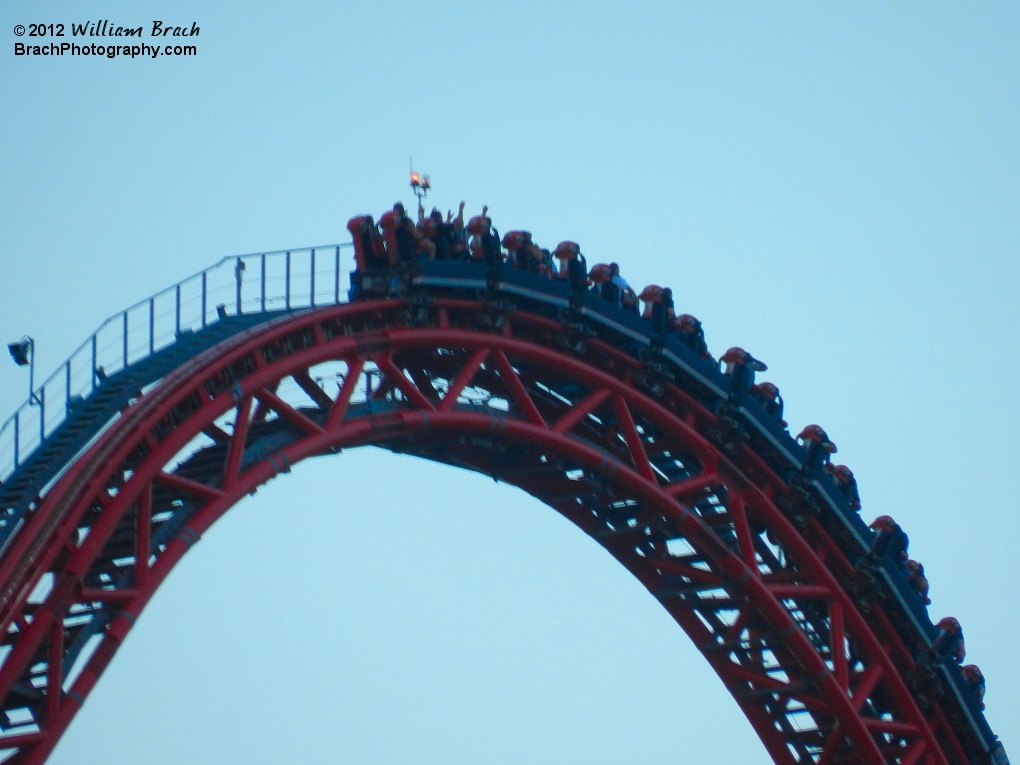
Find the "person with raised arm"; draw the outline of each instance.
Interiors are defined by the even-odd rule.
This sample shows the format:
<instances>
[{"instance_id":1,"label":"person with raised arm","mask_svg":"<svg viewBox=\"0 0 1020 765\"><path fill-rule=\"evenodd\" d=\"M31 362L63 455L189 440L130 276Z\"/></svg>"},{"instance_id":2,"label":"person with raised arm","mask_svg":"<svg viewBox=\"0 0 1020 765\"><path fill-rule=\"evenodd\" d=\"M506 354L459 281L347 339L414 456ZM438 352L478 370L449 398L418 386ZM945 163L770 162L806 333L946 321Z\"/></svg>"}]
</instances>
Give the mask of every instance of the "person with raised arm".
<instances>
[{"instance_id":1,"label":"person with raised arm","mask_svg":"<svg viewBox=\"0 0 1020 765\"><path fill-rule=\"evenodd\" d=\"M493 229L491 220L487 214L488 208L485 204L481 215L474 216L468 221L467 230L471 237L469 248L472 262L479 262L491 267L502 263L503 258L500 240L497 232Z\"/></svg>"}]
</instances>

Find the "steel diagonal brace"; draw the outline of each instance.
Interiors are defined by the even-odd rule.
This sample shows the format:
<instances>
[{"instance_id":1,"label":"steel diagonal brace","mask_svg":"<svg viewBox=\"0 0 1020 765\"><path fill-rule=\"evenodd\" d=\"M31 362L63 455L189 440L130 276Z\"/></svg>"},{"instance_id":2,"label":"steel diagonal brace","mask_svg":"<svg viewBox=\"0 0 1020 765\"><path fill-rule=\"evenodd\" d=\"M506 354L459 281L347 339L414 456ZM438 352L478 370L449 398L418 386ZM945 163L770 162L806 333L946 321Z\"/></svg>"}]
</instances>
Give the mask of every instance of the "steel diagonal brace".
<instances>
[{"instance_id":1,"label":"steel diagonal brace","mask_svg":"<svg viewBox=\"0 0 1020 765\"><path fill-rule=\"evenodd\" d=\"M59 709L62 679L62 665L65 629L62 620L57 620L51 629L49 640L50 644L47 656L45 720L53 720Z\"/></svg>"},{"instance_id":2,"label":"steel diagonal brace","mask_svg":"<svg viewBox=\"0 0 1020 765\"><path fill-rule=\"evenodd\" d=\"M844 645L845 635L842 605L836 599L830 599L828 604L829 610L830 642L830 654L833 665L833 671L838 683L844 691L849 692L848 662Z\"/></svg>"},{"instance_id":3,"label":"steel diagonal brace","mask_svg":"<svg viewBox=\"0 0 1020 765\"><path fill-rule=\"evenodd\" d=\"M210 500L220 498L224 492L212 486L175 474L160 471L153 480L202 500Z\"/></svg>"},{"instance_id":4,"label":"steel diagonal brace","mask_svg":"<svg viewBox=\"0 0 1020 765\"><path fill-rule=\"evenodd\" d=\"M79 592L80 601L87 602L118 603L131 601L138 596L139 590L134 588L126 589L115 588L107 589L91 589L81 588Z\"/></svg>"},{"instance_id":5,"label":"steel diagonal brace","mask_svg":"<svg viewBox=\"0 0 1020 765\"><path fill-rule=\"evenodd\" d=\"M883 673L883 669L881 665L876 664L869 667L863 672L857 685L855 686L851 695L851 699L854 709L858 711L861 709L865 701L875 689Z\"/></svg>"},{"instance_id":6,"label":"steel diagonal brace","mask_svg":"<svg viewBox=\"0 0 1020 765\"><path fill-rule=\"evenodd\" d=\"M514 401L529 423L542 427L547 427L544 419L506 356L502 350L495 350L492 355L500 378L507 387Z\"/></svg>"},{"instance_id":7,"label":"steel diagonal brace","mask_svg":"<svg viewBox=\"0 0 1020 765\"><path fill-rule=\"evenodd\" d=\"M709 571L676 561L672 561L668 559L654 558L648 562L652 567L660 570L665 574L669 574L683 576L698 584L715 587L721 587L725 580L721 577Z\"/></svg>"},{"instance_id":8,"label":"steel diagonal brace","mask_svg":"<svg viewBox=\"0 0 1020 765\"><path fill-rule=\"evenodd\" d=\"M359 380L365 364L365 358L356 358L348 362L348 372L330 409L324 424L324 430L331 431L342 423Z\"/></svg>"},{"instance_id":9,"label":"steel diagonal brace","mask_svg":"<svg viewBox=\"0 0 1020 765\"><path fill-rule=\"evenodd\" d=\"M810 599L814 600L823 599L829 599L832 595L832 591L825 587L810 585L788 584L768 584L767 586L772 595L778 599Z\"/></svg>"},{"instance_id":10,"label":"steel diagonal brace","mask_svg":"<svg viewBox=\"0 0 1020 765\"><path fill-rule=\"evenodd\" d=\"M150 482L143 489L137 502L136 519L135 561L134 582L136 587L143 589L147 582L149 570L152 496L152 486Z\"/></svg>"},{"instance_id":11,"label":"steel diagonal brace","mask_svg":"<svg viewBox=\"0 0 1020 765\"><path fill-rule=\"evenodd\" d=\"M438 411L450 411L456 403L458 397L469 384L480 367L490 354L490 348L481 348L474 352L451 383L445 395L437 407Z\"/></svg>"},{"instance_id":12,"label":"steel diagonal brace","mask_svg":"<svg viewBox=\"0 0 1020 765\"><path fill-rule=\"evenodd\" d=\"M741 558L755 576L760 577L760 573L754 548L743 497L735 493L728 497L728 507L737 539Z\"/></svg>"},{"instance_id":13,"label":"steel diagonal brace","mask_svg":"<svg viewBox=\"0 0 1020 765\"><path fill-rule=\"evenodd\" d=\"M252 424L259 424L265 421L271 409L269 406L260 399L256 405L252 420ZM279 385L279 380L276 380L266 386L265 390L271 393L275 393ZM257 359L261 357L261 354L256 354Z\"/></svg>"},{"instance_id":14,"label":"steel diagonal brace","mask_svg":"<svg viewBox=\"0 0 1020 765\"><path fill-rule=\"evenodd\" d=\"M859 712L868 697L877 685L883 671L881 665L872 665L863 672L858 683L850 697L853 708ZM835 750L845 735L841 725L838 721L825 743L819 761L819 765L828 765L834 755Z\"/></svg>"},{"instance_id":15,"label":"steel diagonal brace","mask_svg":"<svg viewBox=\"0 0 1020 765\"><path fill-rule=\"evenodd\" d=\"M401 391L411 404L420 409L427 411L435 411L435 407L392 361L392 354L388 354L375 360L378 367L389 382L394 385Z\"/></svg>"},{"instance_id":16,"label":"steel diagonal brace","mask_svg":"<svg viewBox=\"0 0 1020 765\"><path fill-rule=\"evenodd\" d=\"M615 395L613 399L613 409L618 423L621 429L633 463L638 472L648 481L657 484L658 480L649 460L626 400L621 395ZM559 427L559 421L553 428Z\"/></svg>"},{"instance_id":17,"label":"steel diagonal brace","mask_svg":"<svg viewBox=\"0 0 1020 765\"><path fill-rule=\"evenodd\" d=\"M704 472L704 473L673 483L668 484L663 487L663 490L672 497L680 500L684 499L697 492L700 492L707 488L718 485L721 481L718 475L713 472Z\"/></svg>"},{"instance_id":18,"label":"steel diagonal brace","mask_svg":"<svg viewBox=\"0 0 1020 765\"><path fill-rule=\"evenodd\" d=\"M330 408L332 401L328 395L322 389L311 377L307 369L303 369L293 374L292 378L317 406L326 411Z\"/></svg>"},{"instance_id":19,"label":"steel diagonal brace","mask_svg":"<svg viewBox=\"0 0 1020 765\"><path fill-rule=\"evenodd\" d=\"M749 683L763 693L794 698L808 708L827 715L831 715L832 711L829 705L821 698L814 694L804 692L812 687L809 683L790 684L740 665L731 662L730 674Z\"/></svg>"},{"instance_id":20,"label":"steel diagonal brace","mask_svg":"<svg viewBox=\"0 0 1020 765\"><path fill-rule=\"evenodd\" d=\"M237 479L243 455L249 426L252 404L252 396L244 397L237 408L233 431L229 444L222 476L222 486L224 490L228 490L233 486Z\"/></svg>"},{"instance_id":21,"label":"steel diagonal brace","mask_svg":"<svg viewBox=\"0 0 1020 765\"><path fill-rule=\"evenodd\" d=\"M589 414L593 412L612 396L612 390L605 388L601 388L594 391L586 397L573 405L570 409L555 422L551 429L557 433L565 433L570 430Z\"/></svg>"},{"instance_id":22,"label":"steel diagonal brace","mask_svg":"<svg viewBox=\"0 0 1020 765\"><path fill-rule=\"evenodd\" d=\"M262 389L255 392L255 397L281 417L303 432L310 435L316 435L324 432L323 428L285 402L275 394L266 389Z\"/></svg>"},{"instance_id":23,"label":"steel diagonal brace","mask_svg":"<svg viewBox=\"0 0 1020 765\"><path fill-rule=\"evenodd\" d=\"M916 765L927 750L927 744L924 740L919 738L912 742L906 749L899 761L899 765ZM935 762L930 757L928 762Z\"/></svg>"},{"instance_id":24,"label":"steel diagonal brace","mask_svg":"<svg viewBox=\"0 0 1020 765\"><path fill-rule=\"evenodd\" d=\"M871 730L884 733L890 733L897 736L904 737L915 737L918 732L917 727L908 723L904 723L893 720L888 720L877 718L872 718L864 717L863 720L866 726Z\"/></svg>"}]
</instances>

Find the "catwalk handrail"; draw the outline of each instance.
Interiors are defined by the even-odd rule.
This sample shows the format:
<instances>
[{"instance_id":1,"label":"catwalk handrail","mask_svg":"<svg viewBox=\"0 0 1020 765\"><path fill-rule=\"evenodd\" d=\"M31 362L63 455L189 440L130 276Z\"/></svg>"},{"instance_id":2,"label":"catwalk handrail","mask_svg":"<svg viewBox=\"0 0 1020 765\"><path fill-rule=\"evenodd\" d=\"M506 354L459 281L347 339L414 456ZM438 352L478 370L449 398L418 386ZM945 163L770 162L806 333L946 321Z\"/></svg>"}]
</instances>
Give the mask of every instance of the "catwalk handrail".
<instances>
[{"instance_id":1,"label":"catwalk handrail","mask_svg":"<svg viewBox=\"0 0 1020 765\"><path fill-rule=\"evenodd\" d=\"M6 481L66 419L75 406L94 393L104 378L151 356L174 342L183 334L201 329L219 317L303 308L346 302L346 284L341 285L341 276L350 272L353 262L341 266L341 250L353 247L347 243L227 256L211 266L109 317L58 367L0 427L0 483Z\"/></svg>"}]
</instances>

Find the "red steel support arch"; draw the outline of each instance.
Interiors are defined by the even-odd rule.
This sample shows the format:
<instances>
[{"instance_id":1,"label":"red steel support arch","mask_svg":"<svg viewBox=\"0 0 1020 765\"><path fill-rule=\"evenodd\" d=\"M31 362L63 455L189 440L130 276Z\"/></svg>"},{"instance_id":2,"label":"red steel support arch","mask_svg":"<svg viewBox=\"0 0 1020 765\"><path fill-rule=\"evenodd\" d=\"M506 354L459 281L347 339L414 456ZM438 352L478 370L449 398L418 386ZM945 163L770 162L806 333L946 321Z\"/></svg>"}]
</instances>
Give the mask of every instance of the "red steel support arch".
<instances>
[{"instance_id":1,"label":"red steel support arch","mask_svg":"<svg viewBox=\"0 0 1020 765\"><path fill-rule=\"evenodd\" d=\"M913 669L914 655L878 609L866 614L843 586L855 568L813 517L794 517L782 506L792 489L745 444L725 451L711 436L717 418L672 382L653 392L640 382L641 363L608 344L592 339L580 354L565 352L556 339L562 327L551 319L515 310L492 322L483 303L442 298L429 303L426 318L410 324L398 299L310 310L249 329L184 364L134 401L48 491L0 560L0 613L7 652L0 667L0 696L22 700L32 719L24 732L0 738L16 763L37 764L46 759L152 595L183 555L220 516L247 494L304 458L359 445L383 445L438 458L439 450L466 467L487 471L476 455L485 449L513 450L517 460L498 475L542 499L598 540L654 594L699 648L740 705L776 764L819 763L965 765L968 761L939 705L921 706L904 677ZM84 615L99 623L97 614L107 615L82 670L72 678L67 663L71 645L82 655ZM313 379L324 364L341 368L334 394ZM281 382L304 391L305 406L286 400ZM167 526L182 507L189 511L179 527ZM670 480L664 460L687 471ZM471 399L467 391L488 391L488 400Z\"/></svg>"}]
</instances>

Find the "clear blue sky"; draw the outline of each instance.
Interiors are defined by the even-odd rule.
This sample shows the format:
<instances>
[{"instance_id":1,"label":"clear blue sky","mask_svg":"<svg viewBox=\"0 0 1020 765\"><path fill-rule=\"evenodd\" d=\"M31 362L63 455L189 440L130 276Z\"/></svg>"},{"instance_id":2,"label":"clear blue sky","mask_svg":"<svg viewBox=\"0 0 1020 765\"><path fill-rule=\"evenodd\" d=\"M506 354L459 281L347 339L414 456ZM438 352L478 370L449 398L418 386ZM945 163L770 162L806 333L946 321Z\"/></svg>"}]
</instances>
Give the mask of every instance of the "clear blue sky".
<instances>
[{"instance_id":1,"label":"clear blue sky","mask_svg":"<svg viewBox=\"0 0 1020 765\"><path fill-rule=\"evenodd\" d=\"M630 283L672 285L679 308L702 319L713 352L740 344L769 364L795 430L812 421L825 427L859 478L865 518L890 513L904 525L932 583L932 616L956 615L966 631L968 656L988 677L988 718L1015 758L1020 756L1018 544L1020 200L1020 11L1015 3L325 3L4 2L0 13L0 341L35 336L41 372L49 373L107 316L229 254L344 241L346 219L408 200L407 157L432 176L437 204L489 210L498 228L527 227L543 245L574 238L592 261L617 260ZM595 544L529 497L480 477L368 450L303 465L233 510L190 554L149 607L52 758L53 763L560 763L767 763L765 752L714 675L657 603ZM81 22L91 18L150 29L153 19L200 28L197 57L148 60L13 56L15 24ZM5 418L26 396L23 371L0 359L0 410Z\"/></svg>"}]
</instances>

